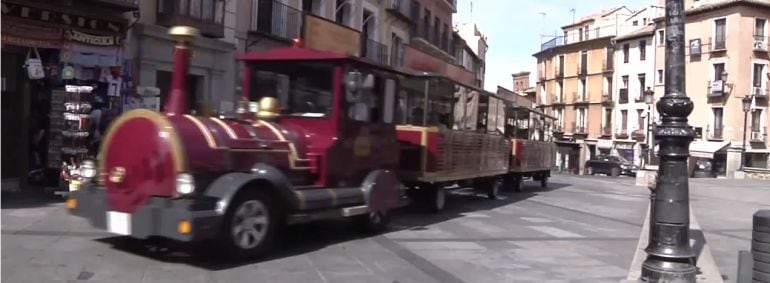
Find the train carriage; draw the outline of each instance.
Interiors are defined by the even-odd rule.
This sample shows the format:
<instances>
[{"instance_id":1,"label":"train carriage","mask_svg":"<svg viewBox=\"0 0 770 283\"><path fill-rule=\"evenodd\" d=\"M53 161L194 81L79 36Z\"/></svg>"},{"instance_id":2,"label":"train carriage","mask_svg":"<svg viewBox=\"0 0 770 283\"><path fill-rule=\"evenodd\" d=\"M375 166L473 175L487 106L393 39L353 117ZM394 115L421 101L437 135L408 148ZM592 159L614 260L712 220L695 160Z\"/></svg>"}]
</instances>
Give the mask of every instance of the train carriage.
<instances>
[{"instance_id":1,"label":"train carriage","mask_svg":"<svg viewBox=\"0 0 770 283\"><path fill-rule=\"evenodd\" d=\"M403 79L402 90L399 97L399 114L398 137L401 147L400 178L418 199L424 200L430 209L436 211L442 210L445 204L445 188L471 186L485 192L489 198L496 198L502 186L503 178L509 171L508 157L511 144L499 131L488 131L486 114L489 106L486 102L494 94L478 89L460 84L440 75L423 73L407 76Z\"/></svg>"}]
</instances>

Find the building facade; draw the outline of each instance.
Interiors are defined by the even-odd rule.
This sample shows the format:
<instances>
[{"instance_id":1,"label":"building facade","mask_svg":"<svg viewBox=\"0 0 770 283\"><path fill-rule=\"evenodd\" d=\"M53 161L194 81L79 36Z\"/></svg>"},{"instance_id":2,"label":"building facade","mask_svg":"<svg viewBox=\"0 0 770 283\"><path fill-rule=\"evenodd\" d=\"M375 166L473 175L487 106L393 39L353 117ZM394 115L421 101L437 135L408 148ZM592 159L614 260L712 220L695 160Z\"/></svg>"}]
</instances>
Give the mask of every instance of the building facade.
<instances>
[{"instance_id":1,"label":"building facade","mask_svg":"<svg viewBox=\"0 0 770 283\"><path fill-rule=\"evenodd\" d=\"M618 30L618 17L630 16L633 12L624 7L607 10L585 17L572 24L562 27L564 35L543 43L539 52L533 55L537 58L538 85L536 89L538 104L545 113L557 117L552 129L556 138L557 150L555 164L558 171L582 175L585 161L596 154L598 142L602 134L602 124L587 121L601 121L607 107L602 102L602 97L612 89L612 68L606 63L612 60L612 40Z\"/></svg>"},{"instance_id":2,"label":"building facade","mask_svg":"<svg viewBox=\"0 0 770 283\"><path fill-rule=\"evenodd\" d=\"M129 32L128 41L128 55L135 63L138 78L136 82L139 86L156 87L160 89L162 104L170 88L172 65L172 54L175 41L167 34L168 28L178 25L187 25L197 28L201 34L192 45L193 52L188 79L188 101L192 111L199 114L208 114L224 111L230 111L234 108L235 88L237 73L234 57L236 53L235 13L238 1L152 0L141 0L139 4L141 17Z\"/></svg>"},{"instance_id":3,"label":"building facade","mask_svg":"<svg viewBox=\"0 0 770 283\"><path fill-rule=\"evenodd\" d=\"M746 172L767 170L770 166L770 144L767 133L769 121L768 113L770 50L769 38L770 34L770 1L687 1L685 33L689 45L686 51L686 93L694 102L694 110L688 118L690 124L695 128L697 137L690 147L691 154L690 167L705 167L715 175L731 178L740 170L744 136L746 141L744 161L743 166ZM664 73L665 27L662 19L657 22L655 36L656 52L655 69L658 76ZM664 81L656 80L655 94L656 100L663 95ZM748 113L743 111L742 101L747 96L751 101ZM747 123L744 129L744 116Z\"/></svg>"},{"instance_id":4,"label":"building facade","mask_svg":"<svg viewBox=\"0 0 770 283\"><path fill-rule=\"evenodd\" d=\"M489 47L487 43L487 37L483 35L476 25L471 23L463 23L456 26L455 29L457 34L466 44L467 48L465 52L470 52L470 54L464 55L456 54L458 65L462 65L475 74L476 76L474 85L481 88L484 88L484 83L486 60L486 54ZM467 62L467 61L475 60L472 62Z\"/></svg>"},{"instance_id":5,"label":"building facade","mask_svg":"<svg viewBox=\"0 0 770 283\"><path fill-rule=\"evenodd\" d=\"M607 83L613 87L605 98L610 100L605 104L612 107L613 111L605 111L602 118L603 124L603 139L612 139L612 143L602 142L600 151L621 157L639 166L644 166L649 158L648 149L651 142L651 123L655 116L655 111L653 105L645 103L644 96L645 92L651 92L656 81L663 79L655 73L655 53L653 35L655 30L654 19L659 10L654 7L648 7L637 12L623 21L622 33L614 39L612 63L613 77Z\"/></svg>"}]
</instances>

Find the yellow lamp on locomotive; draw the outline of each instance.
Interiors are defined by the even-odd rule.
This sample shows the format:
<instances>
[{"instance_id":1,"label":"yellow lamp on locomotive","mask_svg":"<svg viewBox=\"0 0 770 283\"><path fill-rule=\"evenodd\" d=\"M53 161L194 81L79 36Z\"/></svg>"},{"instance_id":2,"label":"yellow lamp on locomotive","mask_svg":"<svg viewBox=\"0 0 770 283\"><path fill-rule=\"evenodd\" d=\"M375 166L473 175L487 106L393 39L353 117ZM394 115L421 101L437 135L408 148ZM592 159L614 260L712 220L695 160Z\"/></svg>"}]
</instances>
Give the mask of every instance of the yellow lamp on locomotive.
<instances>
[{"instance_id":1,"label":"yellow lamp on locomotive","mask_svg":"<svg viewBox=\"0 0 770 283\"><path fill-rule=\"evenodd\" d=\"M259 102L259 110L256 115L260 118L268 119L273 118L279 116L278 103L277 99L274 97L270 97L266 96L261 98Z\"/></svg>"}]
</instances>

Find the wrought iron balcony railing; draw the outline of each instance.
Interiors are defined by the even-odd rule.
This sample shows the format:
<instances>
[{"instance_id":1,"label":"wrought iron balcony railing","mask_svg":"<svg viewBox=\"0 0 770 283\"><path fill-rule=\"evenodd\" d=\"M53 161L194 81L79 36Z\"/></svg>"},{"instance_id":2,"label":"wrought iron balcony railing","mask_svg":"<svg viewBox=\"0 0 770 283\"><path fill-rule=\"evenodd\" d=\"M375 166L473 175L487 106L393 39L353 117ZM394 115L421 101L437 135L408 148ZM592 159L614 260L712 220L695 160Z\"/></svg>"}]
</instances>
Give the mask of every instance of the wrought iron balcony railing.
<instances>
[{"instance_id":1,"label":"wrought iron balcony railing","mask_svg":"<svg viewBox=\"0 0 770 283\"><path fill-rule=\"evenodd\" d=\"M303 11L274 0L257 0L257 7L251 11L251 20L250 31L271 36L277 38L285 40L292 40L301 36L301 29L303 22Z\"/></svg>"},{"instance_id":2,"label":"wrought iron balcony railing","mask_svg":"<svg viewBox=\"0 0 770 283\"><path fill-rule=\"evenodd\" d=\"M395 16L405 21L412 23L416 18L413 18L412 11L412 0L389 0L389 4L386 10L391 13Z\"/></svg>"},{"instance_id":3,"label":"wrought iron balcony railing","mask_svg":"<svg viewBox=\"0 0 770 283\"><path fill-rule=\"evenodd\" d=\"M203 36L219 38L224 37L224 4L222 1L210 0L157 0L157 11L156 24L168 27L179 25L191 26L197 28Z\"/></svg>"},{"instance_id":4,"label":"wrought iron balcony railing","mask_svg":"<svg viewBox=\"0 0 770 283\"><path fill-rule=\"evenodd\" d=\"M602 95L602 101L601 99L602 105L604 105L606 107L610 107L614 106L614 100L613 102L611 93L606 93Z\"/></svg>"},{"instance_id":5,"label":"wrought iron balcony railing","mask_svg":"<svg viewBox=\"0 0 770 283\"><path fill-rule=\"evenodd\" d=\"M616 129L615 132L615 137L618 138L625 139L629 137L627 129L622 129L622 128L620 129Z\"/></svg>"},{"instance_id":6,"label":"wrought iron balcony railing","mask_svg":"<svg viewBox=\"0 0 770 283\"><path fill-rule=\"evenodd\" d=\"M382 64L388 64L387 46L376 41L375 40L366 38L362 40L363 44L361 46L361 52L362 56L375 62Z\"/></svg>"},{"instance_id":7,"label":"wrought iron balcony railing","mask_svg":"<svg viewBox=\"0 0 770 283\"><path fill-rule=\"evenodd\" d=\"M612 127L611 125L607 125L602 127L601 135L604 137L611 137L612 135Z\"/></svg>"}]
</instances>

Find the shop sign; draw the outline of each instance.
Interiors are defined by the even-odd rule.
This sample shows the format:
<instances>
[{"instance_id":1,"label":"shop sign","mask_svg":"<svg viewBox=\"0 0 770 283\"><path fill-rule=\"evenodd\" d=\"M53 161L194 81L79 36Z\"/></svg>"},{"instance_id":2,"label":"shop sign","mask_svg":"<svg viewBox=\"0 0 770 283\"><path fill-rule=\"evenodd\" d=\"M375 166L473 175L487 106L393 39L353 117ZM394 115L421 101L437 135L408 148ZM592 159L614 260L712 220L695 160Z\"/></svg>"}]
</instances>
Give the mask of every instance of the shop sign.
<instances>
[{"instance_id":1,"label":"shop sign","mask_svg":"<svg viewBox=\"0 0 770 283\"><path fill-rule=\"evenodd\" d=\"M122 32L124 28L124 24L119 21L113 21L98 19L90 17L65 13L63 12L29 6L26 5L2 2L2 11L3 21L5 21L10 17L14 17L29 20L39 21L57 25L102 31L116 33Z\"/></svg>"},{"instance_id":2,"label":"shop sign","mask_svg":"<svg viewBox=\"0 0 770 283\"><path fill-rule=\"evenodd\" d=\"M321 50L338 52L355 56L359 56L360 51L361 39L360 33L355 30L328 20L308 14L305 17L303 37L303 45L308 48Z\"/></svg>"},{"instance_id":3,"label":"shop sign","mask_svg":"<svg viewBox=\"0 0 770 283\"><path fill-rule=\"evenodd\" d=\"M120 41L119 37L115 36L99 36L73 30L67 30L65 34L68 40L85 44L99 46L112 46L119 45Z\"/></svg>"},{"instance_id":4,"label":"shop sign","mask_svg":"<svg viewBox=\"0 0 770 283\"><path fill-rule=\"evenodd\" d=\"M62 47L62 29L57 27L38 25L33 24L29 22L8 17L3 17L2 22L2 43L7 44L26 47L47 48L57 49Z\"/></svg>"}]
</instances>

